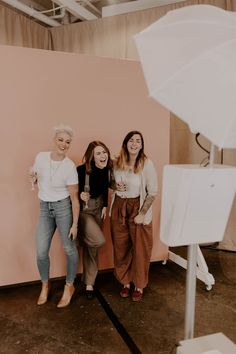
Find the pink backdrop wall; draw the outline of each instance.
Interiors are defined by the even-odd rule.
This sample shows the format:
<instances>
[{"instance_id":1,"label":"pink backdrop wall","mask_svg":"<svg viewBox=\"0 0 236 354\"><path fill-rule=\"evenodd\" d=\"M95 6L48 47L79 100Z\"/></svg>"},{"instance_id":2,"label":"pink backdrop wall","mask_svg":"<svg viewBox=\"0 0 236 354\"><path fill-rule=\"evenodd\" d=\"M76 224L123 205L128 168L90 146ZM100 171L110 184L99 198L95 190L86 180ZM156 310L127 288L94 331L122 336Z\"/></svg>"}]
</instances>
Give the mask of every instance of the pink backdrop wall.
<instances>
[{"instance_id":1,"label":"pink backdrop wall","mask_svg":"<svg viewBox=\"0 0 236 354\"><path fill-rule=\"evenodd\" d=\"M80 163L87 144L92 140L97 139L104 141L110 148L112 155L118 152L125 134L130 130L136 129L143 132L146 152L153 161L158 171L159 185L161 187L163 165L168 163L169 153L169 114L165 109L149 98L140 66L138 62L104 58L98 58L81 55L21 48L1 46L0 51L1 64L0 69L1 129L0 208L1 215L0 232L0 286L30 281L39 279L35 261L34 232L38 214L38 205L37 192L31 192L27 177L27 171L38 152L50 150L52 141L52 127L62 122L72 126L76 133L69 155L76 164ZM62 251L58 235L54 236L51 252L51 277L65 275L65 258ZM152 260L161 260L166 257L167 249L159 240L160 194L154 204L154 244ZM109 229L109 220L107 219L104 227L107 243L100 251L100 269L112 268L112 247Z\"/></svg>"}]
</instances>

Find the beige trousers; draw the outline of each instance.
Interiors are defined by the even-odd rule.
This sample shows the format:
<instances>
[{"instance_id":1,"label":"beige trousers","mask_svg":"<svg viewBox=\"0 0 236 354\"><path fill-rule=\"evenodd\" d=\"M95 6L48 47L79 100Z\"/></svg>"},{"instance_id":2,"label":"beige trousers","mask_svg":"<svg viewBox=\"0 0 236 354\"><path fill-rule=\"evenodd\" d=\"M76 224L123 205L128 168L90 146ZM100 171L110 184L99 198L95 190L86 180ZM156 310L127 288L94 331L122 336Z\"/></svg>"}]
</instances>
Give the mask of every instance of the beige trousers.
<instances>
[{"instance_id":1,"label":"beige trousers","mask_svg":"<svg viewBox=\"0 0 236 354\"><path fill-rule=\"evenodd\" d=\"M88 209L80 210L79 223L79 240L83 248L83 274L82 278L83 282L87 285L94 285L95 281L98 271L98 248L102 246L105 242L105 238L101 229L102 219L101 220L102 206L102 201L100 197L96 199L90 199L88 205Z\"/></svg>"}]
</instances>

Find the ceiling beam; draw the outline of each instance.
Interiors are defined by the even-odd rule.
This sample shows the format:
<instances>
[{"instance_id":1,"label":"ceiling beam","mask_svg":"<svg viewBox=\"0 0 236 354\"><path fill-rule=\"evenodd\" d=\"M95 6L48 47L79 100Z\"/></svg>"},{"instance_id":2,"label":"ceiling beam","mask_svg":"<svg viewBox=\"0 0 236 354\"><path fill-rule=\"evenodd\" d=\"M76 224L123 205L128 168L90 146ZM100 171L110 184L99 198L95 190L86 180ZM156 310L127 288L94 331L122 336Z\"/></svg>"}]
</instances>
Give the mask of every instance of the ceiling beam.
<instances>
[{"instance_id":1,"label":"ceiling beam","mask_svg":"<svg viewBox=\"0 0 236 354\"><path fill-rule=\"evenodd\" d=\"M135 1L131 1L102 7L102 17L106 17L111 16L118 15L130 12L138 11L143 10L150 8L168 5L174 3L183 2L183 0L137 0Z\"/></svg>"},{"instance_id":2,"label":"ceiling beam","mask_svg":"<svg viewBox=\"0 0 236 354\"><path fill-rule=\"evenodd\" d=\"M80 5L74 0L55 0L56 3L60 5L62 5L71 13L75 16L86 20L93 20L98 18L98 17L84 7Z\"/></svg>"},{"instance_id":3,"label":"ceiling beam","mask_svg":"<svg viewBox=\"0 0 236 354\"><path fill-rule=\"evenodd\" d=\"M2 0L2 1L15 8L27 14L32 17L33 17L46 24L53 27L60 26L61 24L57 21L43 14L24 4L17 0Z\"/></svg>"}]
</instances>

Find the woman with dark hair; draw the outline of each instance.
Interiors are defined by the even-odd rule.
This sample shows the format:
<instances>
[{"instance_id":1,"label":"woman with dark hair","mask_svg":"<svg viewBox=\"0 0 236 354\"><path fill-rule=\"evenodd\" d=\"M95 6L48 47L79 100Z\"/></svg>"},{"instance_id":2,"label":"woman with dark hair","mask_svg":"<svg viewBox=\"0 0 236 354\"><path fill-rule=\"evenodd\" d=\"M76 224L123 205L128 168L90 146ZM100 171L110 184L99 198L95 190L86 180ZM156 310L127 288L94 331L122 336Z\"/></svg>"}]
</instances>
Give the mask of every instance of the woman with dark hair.
<instances>
[{"instance_id":1,"label":"woman with dark hair","mask_svg":"<svg viewBox=\"0 0 236 354\"><path fill-rule=\"evenodd\" d=\"M143 294L143 289L147 286L150 261L153 242L152 227L152 204L157 193L157 178L155 169L151 160L147 158L144 152L144 140L142 134L138 131L131 131L126 136L122 144L120 154L114 162L114 167L113 172L116 186L113 195L111 210L111 228L114 250L114 272L116 277L123 287L120 293L121 297L125 298L130 296L130 286L132 281L135 288L132 294L132 301L141 301Z\"/></svg>"},{"instance_id":2,"label":"woman with dark hair","mask_svg":"<svg viewBox=\"0 0 236 354\"><path fill-rule=\"evenodd\" d=\"M83 158L83 164L77 167L79 182L80 216L79 214L79 235L83 248L83 275L82 279L86 286L86 295L88 299L92 299L94 296L94 289L93 289L98 269L98 249L106 242L101 228L102 222L105 218L108 201L108 194L110 170L112 165L109 149L100 141L92 141L87 148Z\"/></svg>"}]
</instances>

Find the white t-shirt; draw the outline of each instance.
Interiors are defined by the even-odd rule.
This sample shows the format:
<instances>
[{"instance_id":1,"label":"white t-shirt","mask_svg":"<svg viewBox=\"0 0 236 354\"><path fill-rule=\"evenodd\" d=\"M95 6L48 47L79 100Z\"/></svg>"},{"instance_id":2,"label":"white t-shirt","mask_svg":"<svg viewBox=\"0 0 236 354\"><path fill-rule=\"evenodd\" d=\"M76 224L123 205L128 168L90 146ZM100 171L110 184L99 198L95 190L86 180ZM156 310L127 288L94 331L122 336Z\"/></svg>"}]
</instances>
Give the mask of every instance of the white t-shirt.
<instances>
[{"instance_id":1,"label":"white t-shirt","mask_svg":"<svg viewBox=\"0 0 236 354\"><path fill-rule=\"evenodd\" d=\"M60 161L56 161L51 159L51 152L40 152L36 157L33 169L37 174L38 188L39 189L38 194L38 198L44 201L51 202L61 200L66 198L69 196L69 192L67 186L72 185L78 184L78 176L76 168L74 162L67 157Z\"/></svg>"}]
</instances>

